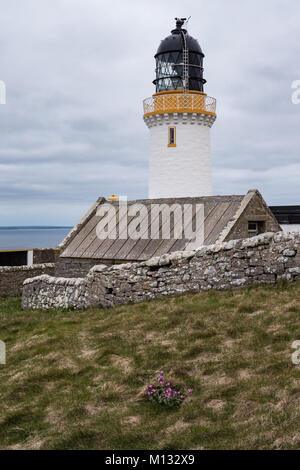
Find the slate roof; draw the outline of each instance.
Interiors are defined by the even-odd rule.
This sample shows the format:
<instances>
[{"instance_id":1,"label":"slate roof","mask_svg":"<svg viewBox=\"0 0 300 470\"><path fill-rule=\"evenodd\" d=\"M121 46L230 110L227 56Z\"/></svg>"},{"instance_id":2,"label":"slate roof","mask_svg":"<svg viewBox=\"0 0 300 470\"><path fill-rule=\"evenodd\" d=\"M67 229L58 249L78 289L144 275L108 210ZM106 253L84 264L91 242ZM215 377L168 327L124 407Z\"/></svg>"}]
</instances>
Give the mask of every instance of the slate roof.
<instances>
[{"instance_id":1,"label":"slate roof","mask_svg":"<svg viewBox=\"0 0 300 470\"><path fill-rule=\"evenodd\" d=\"M90 210L74 228L60 245L62 258L83 258L122 261L140 261L171 252L191 249L190 241L184 238L180 239L158 240L151 239L150 232L147 240L142 239L134 240L130 239L125 240L118 238L114 240L97 238L96 227L102 218L96 215L99 206L104 203L114 205L118 214L119 203L114 201L107 201L100 197ZM208 245L223 241L226 235L250 200L255 191L249 191L247 195L217 196L193 198L167 199L151 199L132 201L128 201L128 207L133 204L144 204L148 210L148 220L150 220L150 212L151 204L166 204L170 207L174 204L193 204L193 222L194 224L197 204L204 204L204 244ZM160 219L160 233L162 228L162 224Z\"/></svg>"}]
</instances>

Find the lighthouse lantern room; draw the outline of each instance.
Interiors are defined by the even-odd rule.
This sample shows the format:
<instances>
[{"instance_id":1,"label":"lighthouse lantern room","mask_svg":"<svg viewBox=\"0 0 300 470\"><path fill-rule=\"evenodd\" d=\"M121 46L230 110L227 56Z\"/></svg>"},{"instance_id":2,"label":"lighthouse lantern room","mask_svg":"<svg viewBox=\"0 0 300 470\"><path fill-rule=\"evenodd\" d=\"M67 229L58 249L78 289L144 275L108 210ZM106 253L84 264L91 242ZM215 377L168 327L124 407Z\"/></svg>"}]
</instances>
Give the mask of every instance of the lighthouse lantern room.
<instances>
[{"instance_id":1,"label":"lighthouse lantern room","mask_svg":"<svg viewBox=\"0 0 300 470\"><path fill-rule=\"evenodd\" d=\"M159 198L207 196L212 194L211 175L210 130L216 118L216 100L204 94L203 61L204 55L198 41L189 35L184 27L186 18L176 18L176 27L167 38L162 41L155 56L156 62L156 78L154 82L156 89L154 95L144 101L144 120L150 131L150 160L149 183L149 199Z\"/></svg>"}]
</instances>

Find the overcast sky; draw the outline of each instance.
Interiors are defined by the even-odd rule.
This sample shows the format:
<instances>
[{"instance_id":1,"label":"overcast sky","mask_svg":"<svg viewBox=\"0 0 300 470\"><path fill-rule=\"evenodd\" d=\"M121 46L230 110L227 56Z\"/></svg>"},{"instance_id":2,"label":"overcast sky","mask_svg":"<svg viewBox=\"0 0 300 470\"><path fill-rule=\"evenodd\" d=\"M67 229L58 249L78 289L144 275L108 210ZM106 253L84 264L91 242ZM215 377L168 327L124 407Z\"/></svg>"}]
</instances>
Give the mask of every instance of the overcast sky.
<instances>
[{"instance_id":1,"label":"overcast sky","mask_svg":"<svg viewBox=\"0 0 300 470\"><path fill-rule=\"evenodd\" d=\"M205 54L206 93L218 100L218 118L212 130L213 194L244 194L248 189L258 188L269 204L300 204L300 105L293 105L291 99L291 83L300 78L300 2L292 0L126 0L0 0L0 79L7 84L7 104L0 107L0 225L73 225L99 196L126 195L130 198L147 197L148 160L149 154L148 130L142 119L142 100L154 93L154 55L161 40L170 33L176 16L190 16L189 33L198 39Z\"/></svg>"}]
</instances>

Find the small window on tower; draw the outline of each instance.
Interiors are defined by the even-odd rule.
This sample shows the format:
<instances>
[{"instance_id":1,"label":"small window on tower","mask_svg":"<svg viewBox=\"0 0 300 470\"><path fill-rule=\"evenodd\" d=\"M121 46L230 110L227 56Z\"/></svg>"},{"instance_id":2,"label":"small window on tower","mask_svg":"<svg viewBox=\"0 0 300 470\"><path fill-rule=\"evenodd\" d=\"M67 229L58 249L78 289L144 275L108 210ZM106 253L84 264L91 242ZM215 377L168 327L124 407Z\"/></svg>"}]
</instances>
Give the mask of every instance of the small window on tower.
<instances>
[{"instance_id":1,"label":"small window on tower","mask_svg":"<svg viewBox=\"0 0 300 470\"><path fill-rule=\"evenodd\" d=\"M176 127L169 127L168 132L168 146L171 147L175 147L176 145Z\"/></svg>"}]
</instances>

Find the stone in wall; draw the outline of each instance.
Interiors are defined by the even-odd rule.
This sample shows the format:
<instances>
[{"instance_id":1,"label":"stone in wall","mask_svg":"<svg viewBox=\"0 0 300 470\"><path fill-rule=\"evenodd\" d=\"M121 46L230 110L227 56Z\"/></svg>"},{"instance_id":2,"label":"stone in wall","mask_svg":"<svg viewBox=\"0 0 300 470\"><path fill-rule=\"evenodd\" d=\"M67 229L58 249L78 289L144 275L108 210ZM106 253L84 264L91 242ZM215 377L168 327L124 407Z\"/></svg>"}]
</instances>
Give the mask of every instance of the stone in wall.
<instances>
[{"instance_id":1,"label":"stone in wall","mask_svg":"<svg viewBox=\"0 0 300 470\"><path fill-rule=\"evenodd\" d=\"M195 251L187 252L177 252L150 259L145 262L111 266L102 265L93 267L86 277L77 279L55 278L48 276L42 276L25 280L23 290L23 308L39 308L44 309L60 307L86 308L95 306L112 307L116 305L159 298L169 295L175 295L190 291L198 292L202 290L219 289L230 289L263 283L274 283L282 279L295 280L300 278L300 233L266 233L250 239L234 240L225 243L201 247Z\"/></svg>"}]
</instances>

